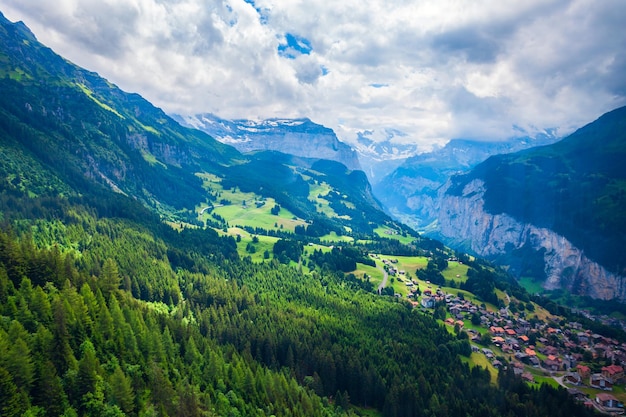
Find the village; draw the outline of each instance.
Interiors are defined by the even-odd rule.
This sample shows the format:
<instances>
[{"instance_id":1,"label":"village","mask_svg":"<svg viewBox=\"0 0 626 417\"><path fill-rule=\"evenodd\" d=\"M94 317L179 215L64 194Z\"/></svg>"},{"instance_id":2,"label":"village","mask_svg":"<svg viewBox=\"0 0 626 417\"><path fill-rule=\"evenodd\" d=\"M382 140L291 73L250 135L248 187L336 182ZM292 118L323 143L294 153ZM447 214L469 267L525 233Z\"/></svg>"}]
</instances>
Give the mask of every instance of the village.
<instances>
[{"instance_id":1,"label":"village","mask_svg":"<svg viewBox=\"0 0 626 417\"><path fill-rule=\"evenodd\" d=\"M449 316L444 321L447 326L455 327L459 331L466 331L470 337L472 350L485 356L494 368L501 369L508 363L523 380L533 383L537 373L552 377L561 385L567 388L570 395L589 406L611 414L624 414L624 404L613 391L623 394L626 381L624 370L626 363L626 344L584 329L580 323L574 322L560 323L553 321L549 323L537 320L527 320L505 308L495 311L477 305L456 295L444 293L441 288L435 290L427 289L423 291L419 302L421 308L433 309L439 303L445 304ZM466 327L466 323L476 323L479 318L479 326ZM481 333L476 327L487 330Z\"/></svg>"},{"instance_id":2,"label":"village","mask_svg":"<svg viewBox=\"0 0 626 417\"><path fill-rule=\"evenodd\" d=\"M514 373L530 384L551 381L566 388L570 395L587 406L609 415L623 415L626 396L626 344L593 332L577 322L567 322L559 317L551 316L541 319L524 311L513 311L507 307L499 309L488 307L477 300L469 300L460 292L434 286L428 281L424 282L409 278L404 270L399 270L395 260L383 260L387 272L408 287L408 294L395 296L406 299L413 307L431 314L437 309L445 308L445 316L442 320L449 327L451 332L466 332L470 340L473 355L483 355L494 370L502 370L511 365ZM586 318L599 319L587 313Z\"/></svg>"}]
</instances>

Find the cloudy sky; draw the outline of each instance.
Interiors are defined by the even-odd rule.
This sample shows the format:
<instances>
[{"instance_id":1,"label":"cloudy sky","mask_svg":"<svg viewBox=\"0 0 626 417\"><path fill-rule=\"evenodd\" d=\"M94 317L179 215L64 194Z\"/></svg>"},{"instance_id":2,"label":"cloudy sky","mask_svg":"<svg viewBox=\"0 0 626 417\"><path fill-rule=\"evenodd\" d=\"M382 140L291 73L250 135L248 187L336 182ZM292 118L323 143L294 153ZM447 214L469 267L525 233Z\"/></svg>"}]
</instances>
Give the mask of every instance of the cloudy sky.
<instances>
[{"instance_id":1,"label":"cloudy sky","mask_svg":"<svg viewBox=\"0 0 626 417\"><path fill-rule=\"evenodd\" d=\"M353 142L358 132L370 131L374 140L396 135L396 140L418 143L424 151L451 138L501 139L554 127L564 134L593 120L606 111L626 104L626 0L344 0L333 2L322 0L0 0L0 9L10 21L24 20L40 41L80 66L95 71L128 92L137 92L167 112L185 114L211 112L225 118L308 117L335 130L341 139Z\"/></svg>"}]
</instances>

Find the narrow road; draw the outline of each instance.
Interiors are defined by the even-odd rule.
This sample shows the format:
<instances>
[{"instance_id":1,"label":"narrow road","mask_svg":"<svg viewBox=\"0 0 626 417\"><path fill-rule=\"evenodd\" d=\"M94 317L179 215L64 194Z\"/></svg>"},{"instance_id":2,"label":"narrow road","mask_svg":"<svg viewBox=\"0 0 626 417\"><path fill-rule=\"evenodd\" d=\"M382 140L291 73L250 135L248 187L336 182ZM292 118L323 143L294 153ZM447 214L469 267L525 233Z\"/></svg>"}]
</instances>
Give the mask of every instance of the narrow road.
<instances>
[{"instance_id":1,"label":"narrow road","mask_svg":"<svg viewBox=\"0 0 626 417\"><path fill-rule=\"evenodd\" d=\"M223 206L223 204L218 204L214 205L205 207L201 210L199 214L202 215L207 210Z\"/></svg>"},{"instance_id":2,"label":"narrow road","mask_svg":"<svg viewBox=\"0 0 626 417\"><path fill-rule=\"evenodd\" d=\"M379 296L381 294L383 289L386 287L388 278L388 274L386 270L382 267L378 267L378 268L383 274L383 280L379 286L378 287L378 292Z\"/></svg>"}]
</instances>

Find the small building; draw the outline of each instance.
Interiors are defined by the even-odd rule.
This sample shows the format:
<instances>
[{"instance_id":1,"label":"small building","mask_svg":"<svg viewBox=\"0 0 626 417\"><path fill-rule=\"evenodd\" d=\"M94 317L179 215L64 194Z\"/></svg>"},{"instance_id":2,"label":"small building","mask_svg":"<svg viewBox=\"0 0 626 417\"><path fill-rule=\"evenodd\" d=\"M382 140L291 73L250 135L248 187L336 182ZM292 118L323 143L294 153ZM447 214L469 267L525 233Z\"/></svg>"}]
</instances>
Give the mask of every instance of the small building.
<instances>
[{"instance_id":1,"label":"small building","mask_svg":"<svg viewBox=\"0 0 626 417\"><path fill-rule=\"evenodd\" d=\"M579 364L579 365L576 366L576 369L581 378L585 379L591 376L591 371L589 367L588 366Z\"/></svg>"},{"instance_id":2,"label":"small building","mask_svg":"<svg viewBox=\"0 0 626 417\"><path fill-rule=\"evenodd\" d=\"M581 376L576 372L568 372L568 373L564 375L563 380L565 382L574 385L579 386L583 384L583 380Z\"/></svg>"},{"instance_id":3,"label":"small building","mask_svg":"<svg viewBox=\"0 0 626 417\"><path fill-rule=\"evenodd\" d=\"M574 398L575 401L579 402L583 402L587 400L588 399L586 395L581 391L575 388L570 388L566 390L570 396Z\"/></svg>"},{"instance_id":4,"label":"small building","mask_svg":"<svg viewBox=\"0 0 626 417\"><path fill-rule=\"evenodd\" d=\"M425 308L433 308L435 307L436 301L434 297L429 296L425 296L421 298L420 304Z\"/></svg>"},{"instance_id":5,"label":"small building","mask_svg":"<svg viewBox=\"0 0 626 417\"><path fill-rule=\"evenodd\" d=\"M606 409L614 409L623 408L623 404L619 402L616 397L610 394L606 393L597 393L595 399L597 404L601 406Z\"/></svg>"},{"instance_id":6,"label":"small building","mask_svg":"<svg viewBox=\"0 0 626 417\"><path fill-rule=\"evenodd\" d=\"M597 374L592 374L590 378L589 386L593 388L600 389L608 391L612 391L613 389L613 383L603 376L602 374L596 373Z\"/></svg>"},{"instance_id":7,"label":"small building","mask_svg":"<svg viewBox=\"0 0 626 417\"><path fill-rule=\"evenodd\" d=\"M622 366L616 365L610 365L601 368L601 374L610 381L614 384L618 383L620 381L624 378L624 370Z\"/></svg>"}]
</instances>

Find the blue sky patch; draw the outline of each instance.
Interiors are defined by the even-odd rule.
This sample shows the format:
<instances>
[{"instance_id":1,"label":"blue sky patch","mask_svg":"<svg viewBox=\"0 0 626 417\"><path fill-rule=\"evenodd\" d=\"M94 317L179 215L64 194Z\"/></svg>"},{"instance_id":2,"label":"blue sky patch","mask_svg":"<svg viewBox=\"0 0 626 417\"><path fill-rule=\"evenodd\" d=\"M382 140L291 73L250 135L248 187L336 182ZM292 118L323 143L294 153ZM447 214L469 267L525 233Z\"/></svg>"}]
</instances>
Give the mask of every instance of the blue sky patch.
<instances>
[{"instance_id":1,"label":"blue sky patch","mask_svg":"<svg viewBox=\"0 0 626 417\"><path fill-rule=\"evenodd\" d=\"M374 88L380 88L387 87L390 85L386 83L373 83L369 85Z\"/></svg>"},{"instance_id":2,"label":"blue sky patch","mask_svg":"<svg viewBox=\"0 0 626 417\"><path fill-rule=\"evenodd\" d=\"M259 20L262 25L266 25L268 22L269 15L268 14L268 9L263 9L261 8L256 5L254 0L244 0L244 2L250 4L257 12L259 16Z\"/></svg>"},{"instance_id":3,"label":"blue sky patch","mask_svg":"<svg viewBox=\"0 0 626 417\"><path fill-rule=\"evenodd\" d=\"M286 58L293 59L300 55L308 55L312 52L312 47L309 40L305 38L289 33L285 33L285 39L286 43L281 43L278 47L278 51L279 55Z\"/></svg>"}]
</instances>

